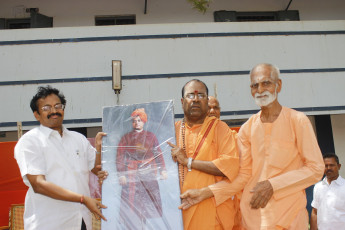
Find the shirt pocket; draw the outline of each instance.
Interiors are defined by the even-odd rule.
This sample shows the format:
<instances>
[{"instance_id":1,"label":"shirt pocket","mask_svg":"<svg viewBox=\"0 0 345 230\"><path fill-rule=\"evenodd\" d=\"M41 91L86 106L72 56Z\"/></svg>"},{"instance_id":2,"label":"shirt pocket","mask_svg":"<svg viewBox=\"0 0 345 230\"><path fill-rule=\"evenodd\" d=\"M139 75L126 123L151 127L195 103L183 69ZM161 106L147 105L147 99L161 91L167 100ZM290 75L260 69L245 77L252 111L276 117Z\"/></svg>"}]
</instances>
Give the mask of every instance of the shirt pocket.
<instances>
[{"instance_id":1,"label":"shirt pocket","mask_svg":"<svg viewBox=\"0 0 345 230\"><path fill-rule=\"evenodd\" d=\"M74 163L75 161L75 169L80 172L80 173L85 174L89 172L88 165L88 160L86 152L83 148L75 148L74 153L75 151Z\"/></svg>"}]
</instances>

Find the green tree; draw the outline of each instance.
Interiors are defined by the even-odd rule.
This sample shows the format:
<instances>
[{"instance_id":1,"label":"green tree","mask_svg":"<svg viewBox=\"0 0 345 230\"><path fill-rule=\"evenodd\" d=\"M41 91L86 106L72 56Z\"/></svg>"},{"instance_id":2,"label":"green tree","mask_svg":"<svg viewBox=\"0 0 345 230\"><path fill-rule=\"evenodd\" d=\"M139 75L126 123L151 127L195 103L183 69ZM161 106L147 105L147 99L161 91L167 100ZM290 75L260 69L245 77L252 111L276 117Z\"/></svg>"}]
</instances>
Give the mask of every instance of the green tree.
<instances>
[{"instance_id":1,"label":"green tree","mask_svg":"<svg viewBox=\"0 0 345 230\"><path fill-rule=\"evenodd\" d=\"M189 2L193 5L193 8L203 13L204 14L207 10L209 7L209 3L210 5L211 0L186 0Z\"/></svg>"}]
</instances>

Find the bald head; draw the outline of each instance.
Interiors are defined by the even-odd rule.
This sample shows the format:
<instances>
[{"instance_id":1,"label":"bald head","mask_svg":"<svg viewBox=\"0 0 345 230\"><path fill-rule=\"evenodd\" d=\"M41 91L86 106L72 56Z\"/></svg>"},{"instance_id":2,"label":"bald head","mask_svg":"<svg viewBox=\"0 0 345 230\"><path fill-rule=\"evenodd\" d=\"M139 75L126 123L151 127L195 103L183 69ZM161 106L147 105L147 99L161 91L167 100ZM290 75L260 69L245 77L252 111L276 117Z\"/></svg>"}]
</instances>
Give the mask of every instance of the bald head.
<instances>
[{"instance_id":1,"label":"bald head","mask_svg":"<svg viewBox=\"0 0 345 230\"><path fill-rule=\"evenodd\" d=\"M279 68L271 64L266 63L262 63L255 66L254 66L250 72L250 76L252 79L253 74L257 72L263 72L261 71L265 70L270 72L270 78L275 82L279 79L280 73L280 72Z\"/></svg>"},{"instance_id":2,"label":"bald head","mask_svg":"<svg viewBox=\"0 0 345 230\"><path fill-rule=\"evenodd\" d=\"M209 108L208 112L208 116L213 116L215 117L220 118L220 106L218 101L215 97L211 96L209 96L208 106Z\"/></svg>"}]
</instances>

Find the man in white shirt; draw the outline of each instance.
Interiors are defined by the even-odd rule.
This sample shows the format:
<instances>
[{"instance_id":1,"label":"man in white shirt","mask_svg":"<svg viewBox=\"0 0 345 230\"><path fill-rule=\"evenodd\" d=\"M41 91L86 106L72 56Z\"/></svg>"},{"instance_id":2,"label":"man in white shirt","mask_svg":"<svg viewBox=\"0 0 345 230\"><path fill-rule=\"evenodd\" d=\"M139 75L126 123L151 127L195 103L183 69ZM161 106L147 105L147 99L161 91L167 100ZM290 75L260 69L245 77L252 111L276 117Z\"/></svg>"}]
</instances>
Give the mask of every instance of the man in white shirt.
<instances>
[{"instance_id":1,"label":"man in white shirt","mask_svg":"<svg viewBox=\"0 0 345 230\"><path fill-rule=\"evenodd\" d=\"M312 211L310 224L311 230L332 230L336 229L340 230L345 228L345 179L339 175L339 170L341 167L338 157L334 154L327 154L323 156L325 167L325 178L321 181L316 184L314 188L314 196L313 200L311 204L313 208Z\"/></svg>"},{"instance_id":2,"label":"man in white shirt","mask_svg":"<svg viewBox=\"0 0 345 230\"><path fill-rule=\"evenodd\" d=\"M98 218L106 220L99 208L107 208L95 199L91 198L88 183L90 170L95 173L100 169L101 159L101 141L105 133L97 133L95 142L96 151L84 136L78 133L68 130L62 125L64 116L64 110L66 103L65 97L56 89L49 86L46 87L39 87L37 94L32 99L30 105L36 119L40 122L40 126L31 130L21 137L15 148L15 156L24 182L29 188L25 199L24 228L27 230L69 229L68 230L92 229L92 213Z\"/></svg>"}]
</instances>

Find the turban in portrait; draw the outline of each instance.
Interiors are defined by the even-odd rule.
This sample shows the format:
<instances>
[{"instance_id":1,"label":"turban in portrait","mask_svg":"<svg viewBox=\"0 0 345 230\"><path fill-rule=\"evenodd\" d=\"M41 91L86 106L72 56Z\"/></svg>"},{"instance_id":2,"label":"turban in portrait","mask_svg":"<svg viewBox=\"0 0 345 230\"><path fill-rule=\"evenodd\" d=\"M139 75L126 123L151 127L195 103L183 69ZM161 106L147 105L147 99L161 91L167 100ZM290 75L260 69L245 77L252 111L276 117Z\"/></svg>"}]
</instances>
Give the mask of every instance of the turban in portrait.
<instances>
[{"instance_id":1,"label":"turban in portrait","mask_svg":"<svg viewBox=\"0 0 345 230\"><path fill-rule=\"evenodd\" d=\"M147 114L145 112L144 108L140 108L136 109L136 110L132 112L131 117L134 117L132 118L139 116L142 122L143 121L145 124L147 121Z\"/></svg>"}]
</instances>

